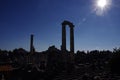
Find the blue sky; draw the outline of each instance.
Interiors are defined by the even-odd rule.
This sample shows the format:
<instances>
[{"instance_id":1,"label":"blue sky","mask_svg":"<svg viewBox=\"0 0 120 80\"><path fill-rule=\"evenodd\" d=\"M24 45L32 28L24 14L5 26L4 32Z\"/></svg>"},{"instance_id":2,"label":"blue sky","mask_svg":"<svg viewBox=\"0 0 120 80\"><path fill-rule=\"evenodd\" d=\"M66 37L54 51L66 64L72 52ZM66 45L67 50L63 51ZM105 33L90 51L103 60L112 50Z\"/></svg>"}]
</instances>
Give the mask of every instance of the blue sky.
<instances>
[{"instance_id":1,"label":"blue sky","mask_svg":"<svg viewBox=\"0 0 120 80\"><path fill-rule=\"evenodd\" d=\"M37 51L42 51L47 50L48 47L54 45L59 49L60 49L61 43L61 30L62 28L61 23L65 20L72 22L75 26L74 31L75 29L75 51L80 50L92 50L96 49L100 50L107 49L111 50L116 47L120 47L120 36L119 38L120 30L120 1L118 0L113 0L110 9L105 11L106 12L102 15L97 15L93 10L94 0L44 0L0 0L0 49L4 49L11 50L22 47L29 51L30 40L30 34L34 34L34 45ZM67 49L69 49L69 27L67 27Z\"/></svg>"}]
</instances>

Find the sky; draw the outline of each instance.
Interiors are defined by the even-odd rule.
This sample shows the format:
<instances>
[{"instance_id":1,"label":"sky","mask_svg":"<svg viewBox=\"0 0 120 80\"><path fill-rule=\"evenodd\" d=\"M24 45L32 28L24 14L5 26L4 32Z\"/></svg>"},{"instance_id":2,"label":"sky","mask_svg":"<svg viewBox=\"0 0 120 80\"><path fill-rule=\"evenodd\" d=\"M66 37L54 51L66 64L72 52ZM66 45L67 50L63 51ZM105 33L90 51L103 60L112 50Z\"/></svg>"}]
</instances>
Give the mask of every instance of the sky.
<instances>
[{"instance_id":1,"label":"sky","mask_svg":"<svg viewBox=\"0 0 120 80\"><path fill-rule=\"evenodd\" d=\"M62 36L62 27L61 23L65 20L67 20L71 22L75 25L74 30L75 51L80 50L96 50L94 49L101 50L111 50L116 47L120 47L120 17L120 0L116 0L112 1L110 6L104 10L103 14L99 15L98 12L94 11L95 7L95 0L0 0L0 49L7 50L12 50L16 48L23 48L29 51L30 41L30 35L34 33L34 46L37 52L38 51L43 51L47 50L49 46L55 45L58 49L60 49ZM67 48L69 51L69 40L69 34L69 27L66 27L67 31Z\"/></svg>"}]
</instances>

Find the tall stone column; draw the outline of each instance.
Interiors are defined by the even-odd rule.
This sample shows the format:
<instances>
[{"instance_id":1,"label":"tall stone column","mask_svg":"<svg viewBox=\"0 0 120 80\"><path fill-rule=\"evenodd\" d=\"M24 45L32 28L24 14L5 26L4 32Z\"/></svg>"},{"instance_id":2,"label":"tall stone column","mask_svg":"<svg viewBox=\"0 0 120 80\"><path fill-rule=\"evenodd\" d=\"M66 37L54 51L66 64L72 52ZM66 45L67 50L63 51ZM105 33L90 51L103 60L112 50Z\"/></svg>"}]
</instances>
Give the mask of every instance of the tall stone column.
<instances>
[{"instance_id":1,"label":"tall stone column","mask_svg":"<svg viewBox=\"0 0 120 80\"><path fill-rule=\"evenodd\" d=\"M34 35L32 33L30 36L30 54L28 56L28 64L30 64L34 61L33 60L32 54L34 53L33 40Z\"/></svg>"},{"instance_id":2,"label":"tall stone column","mask_svg":"<svg viewBox=\"0 0 120 80\"><path fill-rule=\"evenodd\" d=\"M62 57L63 69L66 70L67 68L67 61L66 56L67 58L66 54L67 56L66 51L66 26L63 21L62 26L62 44L61 48L62 52Z\"/></svg>"},{"instance_id":3,"label":"tall stone column","mask_svg":"<svg viewBox=\"0 0 120 80\"><path fill-rule=\"evenodd\" d=\"M62 24L62 51L65 52L66 50L66 28L64 24Z\"/></svg>"},{"instance_id":4,"label":"tall stone column","mask_svg":"<svg viewBox=\"0 0 120 80\"><path fill-rule=\"evenodd\" d=\"M74 25L70 25L70 51L71 63L74 64Z\"/></svg>"},{"instance_id":5,"label":"tall stone column","mask_svg":"<svg viewBox=\"0 0 120 80\"><path fill-rule=\"evenodd\" d=\"M30 41L30 54L34 53L33 52L33 36L35 35L31 34Z\"/></svg>"},{"instance_id":6,"label":"tall stone column","mask_svg":"<svg viewBox=\"0 0 120 80\"><path fill-rule=\"evenodd\" d=\"M71 25L70 28L70 52L74 53L74 25Z\"/></svg>"}]
</instances>

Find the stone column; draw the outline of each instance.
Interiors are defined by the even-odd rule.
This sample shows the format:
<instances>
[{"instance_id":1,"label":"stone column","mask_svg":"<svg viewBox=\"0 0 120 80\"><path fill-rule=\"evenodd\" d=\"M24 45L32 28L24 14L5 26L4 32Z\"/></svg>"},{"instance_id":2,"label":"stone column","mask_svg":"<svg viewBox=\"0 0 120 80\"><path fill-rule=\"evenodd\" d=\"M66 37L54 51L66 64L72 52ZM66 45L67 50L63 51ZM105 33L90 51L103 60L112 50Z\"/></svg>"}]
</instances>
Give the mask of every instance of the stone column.
<instances>
[{"instance_id":1,"label":"stone column","mask_svg":"<svg viewBox=\"0 0 120 80\"><path fill-rule=\"evenodd\" d=\"M71 63L71 65L72 63L71 68L74 63L74 25L70 25L70 51Z\"/></svg>"},{"instance_id":2,"label":"stone column","mask_svg":"<svg viewBox=\"0 0 120 80\"><path fill-rule=\"evenodd\" d=\"M66 50L66 28L64 24L62 24L62 51L65 52Z\"/></svg>"},{"instance_id":3,"label":"stone column","mask_svg":"<svg viewBox=\"0 0 120 80\"><path fill-rule=\"evenodd\" d=\"M74 25L70 25L70 52L74 53Z\"/></svg>"},{"instance_id":4,"label":"stone column","mask_svg":"<svg viewBox=\"0 0 120 80\"><path fill-rule=\"evenodd\" d=\"M28 56L28 64L31 64L33 60L32 55L34 53L33 40L34 35L32 33L30 36L30 54Z\"/></svg>"},{"instance_id":5,"label":"stone column","mask_svg":"<svg viewBox=\"0 0 120 80\"><path fill-rule=\"evenodd\" d=\"M34 50L33 43L33 39L34 35L32 34L31 33L30 42L30 54L33 54Z\"/></svg>"},{"instance_id":6,"label":"stone column","mask_svg":"<svg viewBox=\"0 0 120 80\"><path fill-rule=\"evenodd\" d=\"M61 48L62 52L62 59L63 69L66 70L67 68L67 61L66 56L67 58L66 53L66 26L63 21L62 26L62 44Z\"/></svg>"}]
</instances>

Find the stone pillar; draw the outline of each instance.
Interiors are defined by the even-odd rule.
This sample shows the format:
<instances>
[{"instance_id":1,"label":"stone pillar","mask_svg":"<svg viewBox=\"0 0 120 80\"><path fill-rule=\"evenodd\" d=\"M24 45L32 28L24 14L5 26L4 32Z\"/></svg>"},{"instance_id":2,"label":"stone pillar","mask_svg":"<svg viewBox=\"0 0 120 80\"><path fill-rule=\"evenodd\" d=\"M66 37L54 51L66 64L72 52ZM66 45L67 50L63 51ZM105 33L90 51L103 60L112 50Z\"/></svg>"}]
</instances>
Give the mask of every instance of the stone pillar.
<instances>
[{"instance_id":1,"label":"stone pillar","mask_svg":"<svg viewBox=\"0 0 120 80\"><path fill-rule=\"evenodd\" d=\"M64 24L62 24L62 51L65 52L66 50L66 28Z\"/></svg>"},{"instance_id":2,"label":"stone pillar","mask_svg":"<svg viewBox=\"0 0 120 80\"><path fill-rule=\"evenodd\" d=\"M34 51L33 46L33 36L35 35L31 34L30 41L30 54L33 54L33 49Z\"/></svg>"},{"instance_id":3,"label":"stone pillar","mask_svg":"<svg viewBox=\"0 0 120 80\"><path fill-rule=\"evenodd\" d=\"M71 63L74 64L74 25L70 25L70 51Z\"/></svg>"},{"instance_id":4,"label":"stone pillar","mask_svg":"<svg viewBox=\"0 0 120 80\"><path fill-rule=\"evenodd\" d=\"M62 24L62 44L61 48L62 52L62 65L64 66L62 66L65 71L67 68L67 61L66 56L67 58L66 53L66 26L64 22Z\"/></svg>"},{"instance_id":5,"label":"stone pillar","mask_svg":"<svg viewBox=\"0 0 120 80\"><path fill-rule=\"evenodd\" d=\"M74 53L74 25L71 25L70 28L70 52Z\"/></svg>"},{"instance_id":6,"label":"stone pillar","mask_svg":"<svg viewBox=\"0 0 120 80\"><path fill-rule=\"evenodd\" d=\"M28 59L27 63L30 64L33 62L33 57L32 56L34 52L33 39L34 35L32 33L30 36L30 55L29 53L27 57Z\"/></svg>"}]
</instances>

